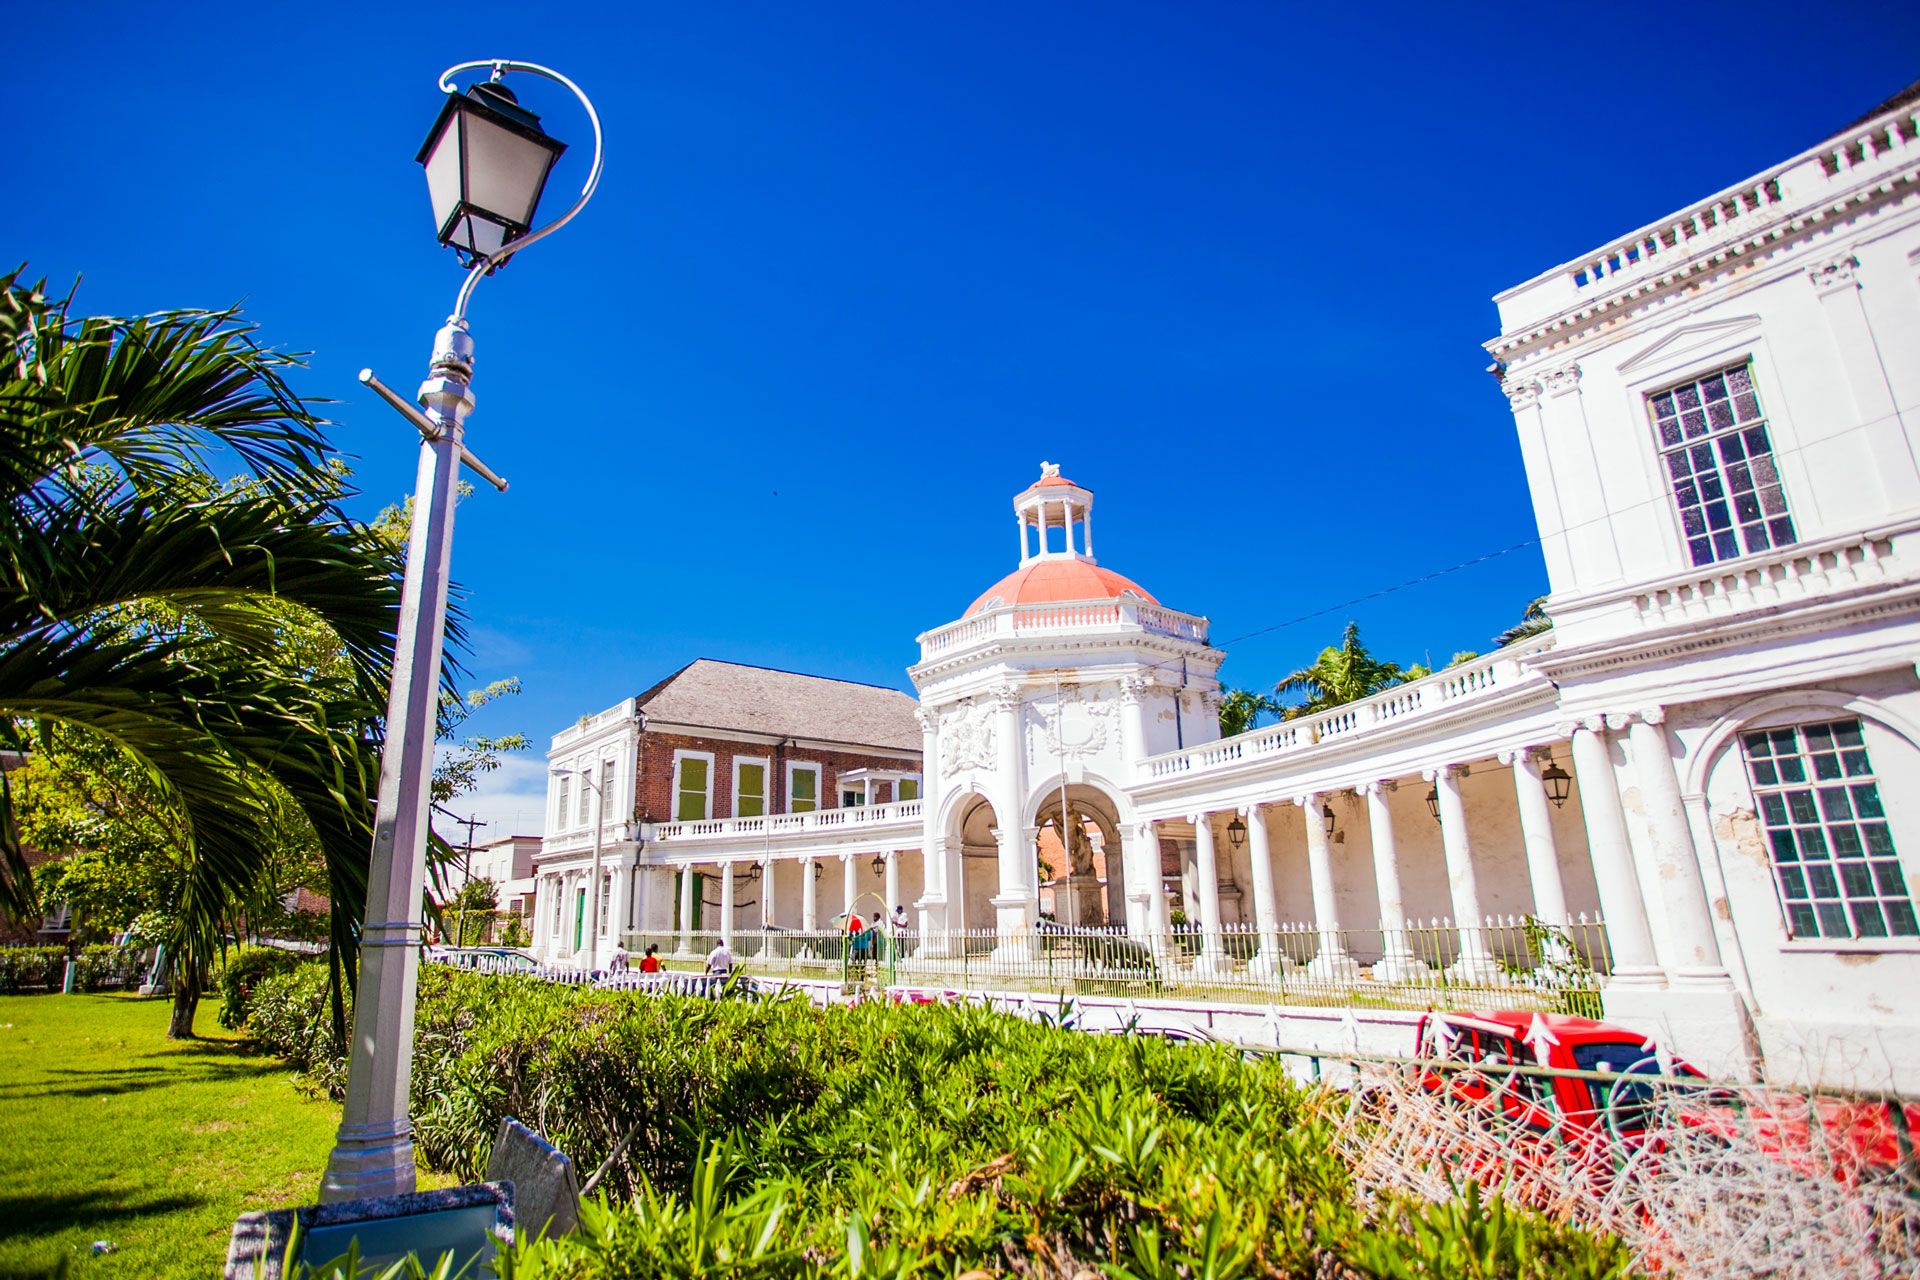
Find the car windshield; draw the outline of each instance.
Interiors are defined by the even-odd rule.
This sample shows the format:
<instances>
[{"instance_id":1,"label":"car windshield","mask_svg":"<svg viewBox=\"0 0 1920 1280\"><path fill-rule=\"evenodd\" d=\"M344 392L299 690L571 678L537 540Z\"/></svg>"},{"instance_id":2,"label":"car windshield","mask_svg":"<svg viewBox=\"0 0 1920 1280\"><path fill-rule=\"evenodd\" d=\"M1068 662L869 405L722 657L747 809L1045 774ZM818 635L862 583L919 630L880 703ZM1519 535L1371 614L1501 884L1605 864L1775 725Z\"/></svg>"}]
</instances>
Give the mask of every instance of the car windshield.
<instances>
[{"instance_id":1,"label":"car windshield","mask_svg":"<svg viewBox=\"0 0 1920 1280\"><path fill-rule=\"evenodd\" d=\"M1575 1043L1571 1048L1575 1067L1580 1070L1601 1073L1619 1073L1631 1077L1658 1077L1663 1073L1652 1047L1627 1041ZM1586 1084L1596 1113L1607 1115L1610 1126L1616 1129L1635 1130L1645 1128L1645 1112L1653 1096L1653 1086L1638 1079L1628 1078L1616 1081L1588 1080Z\"/></svg>"}]
</instances>

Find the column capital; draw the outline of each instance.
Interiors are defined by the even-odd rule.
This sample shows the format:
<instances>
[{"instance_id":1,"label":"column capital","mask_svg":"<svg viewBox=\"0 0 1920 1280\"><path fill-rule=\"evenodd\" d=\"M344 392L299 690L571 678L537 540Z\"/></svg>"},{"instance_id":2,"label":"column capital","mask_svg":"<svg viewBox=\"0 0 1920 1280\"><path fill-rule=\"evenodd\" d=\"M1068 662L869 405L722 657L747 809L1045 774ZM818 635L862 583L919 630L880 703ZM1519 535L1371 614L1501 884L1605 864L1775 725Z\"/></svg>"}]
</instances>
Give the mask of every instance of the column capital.
<instances>
[{"instance_id":1,"label":"column capital","mask_svg":"<svg viewBox=\"0 0 1920 1280\"><path fill-rule=\"evenodd\" d=\"M1210 812L1201 812L1188 815L1186 820L1197 828L1205 824L1210 823L1212 814Z\"/></svg>"},{"instance_id":2,"label":"column capital","mask_svg":"<svg viewBox=\"0 0 1920 1280\"><path fill-rule=\"evenodd\" d=\"M1120 701L1129 705L1137 703L1151 690L1158 687L1158 682L1148 675L1126 675L1117 681Z\"/></svg>"},{"instance_id":3,"label":"column capital","mask_svg":"<svg viewBox=\"0 0 1920 1280\"><path fill-rule=\"evenodd\" d=\"M1857 288L1856 272L1859 265L1856 254L1849 252L1831 260L1811 266L1807 271L1807 276L1818 296L1849 288Z\"/></svg>"},{"instance_id":4,"label":"column capital","mask_svg":"<svg viewBox=\"0 0 1920 1280\"><path fill-rule=\"evenodd\" d=\"M1545 393L1550 396L1561 396L1577 390L1582 375L1579 363L1575 362L1558 368L1545 371L1541 376L1540 384Z\"/></svg>"},{"instance_id":5,"label":"column capital","mask_svg":"<svg viewBox=\"0 0 1920 1280\"><path fill-rule=\"evenodd\" d=\"M1321 799L1321 793L1308 791L1296 794L1290 798L1289 802L1299 808L1306 809L1313 807L1317 801Z\"/></svg>"},{"instance_id":6,"label":"column capital","mask_svg":"<svg viewBox=\"0 0 1920 1280\"><path fill-rule=\"evenodd\" d=\"M1659 704L1638 709L1636 713L1639 719L1650 725L1662 725L1667 717L1667 708Z\"/></svg>"},{"instance_id":7,"label":"column capital","mask_svg":"<svg viewBox=\"0 0 1920 1280\"><path fill-rule=\"evenodd\" d=\"M1607 729L1615 731L1622 731L1628 728L1633 721L1634 715L1630 712L1608 712L1604 717L1604 724Z\"/></svg>"},{"instance_id":8,"label":"column capital","mask_svg":"<svg viewBox=\"0 0 1920 1280\"><path fill-rule=\"evenodd\" d=\"M1537 403L1542 392L1542 385L1538 379L1519 377L1509 377L1502 382L1502 388L1508 396L1511 409L1515 411L1532 406Z\"/></svg>"},{"instance_id":9,"label":"column capital","mask_svg":"<svg viewBox=\"0 0 1920 1280\"><path fill-rule=\"evenodd\" d=\"M1427 768L1422 771L1422 779L1433 782L1469 776L1469 766L1462 764L1442 764Z\"/></svg>"},{"instance_id":10,"label":"column capital","mask_svg":"<svg viewBox=\"0 0 1920 1280\"><path fill-rule=\"evenodd\" d=\"M913 713L924 735L936 731L940 717L938 711L928 707L916 707Z\"/></svg>"},{"instance_id":11,"label":"column capital","mask_svg":"<svg viewBox=\"0 0 1920 1280\"><path fill-rule=\"evenodd\" d=\"M1512 767L1528 760L1538 760L1545 748L1539 745L1529 745L1505 748L1496 753L1496 757L1501 764Z\"/></svg>"},{"instance_id":12,"label":"column capital","mask_svg":"<svg viewBox=\"0 0 1920 1280\"><path fill-rule=\"evenodd\" d=\"M1253 818L1259 815L1264 806L1264 802L1254 802L1238 806L1235 811L1240 816L1244 818Z\"/></svg>"},{"instance_id":13,"label":"column capital","mask_svg":"<svg viewBox=\"0 0 1920 1280\"><path fill-rule=\"evenodd\" d=\"M1019 686L1013 683L992 687L981 696L984 702L996 712L1018 711L1022 701L1022 692Z\"/></svg>"},{"instance_id":14,"label":"column capital","mask_svg":"<svg viewBox=\"0 0 1920 1280\"><path fill-rule=\"evenodd\" d=\"M1370 780L1360 784L1355 788L1356 792L1364 796L1370 797L1387 793L1397 790L1398 782L1396 778Z\"/></svg>"}]
</instances>

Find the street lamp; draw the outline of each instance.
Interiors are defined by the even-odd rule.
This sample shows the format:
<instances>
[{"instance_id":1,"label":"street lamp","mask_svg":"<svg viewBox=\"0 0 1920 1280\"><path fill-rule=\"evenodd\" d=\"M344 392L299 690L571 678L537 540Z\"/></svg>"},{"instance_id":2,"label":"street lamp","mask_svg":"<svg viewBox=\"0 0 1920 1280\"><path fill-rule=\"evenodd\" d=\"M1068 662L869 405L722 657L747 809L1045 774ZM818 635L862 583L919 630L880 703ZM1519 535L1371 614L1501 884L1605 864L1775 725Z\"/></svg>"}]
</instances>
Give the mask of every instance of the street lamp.
<instances>
[{"instance_id":1,"label":"street lamp","mask_svg":"<svg viewBox=\"0 0 1920 1280\"><path fill-rule=\"evenodd\" d=\"M1227 833L1231 847L1236 851L1243 847L1246 841L1248 828L1244 820L1237 814L1227 826Z\"/></svg>"},{"instance_id":2,"label":"street lamp","mask_svg":"<svg viewBox=\"0 0 1920 1280\"><path fill-rule=\"evenodd\" d=\"M1562 808L1569 797L1572 778L1570 774L1556 763L1549 752L1546 767L1542 770L1541 779L1549 798L1556 808Z\"/></svg>"},{"instance_id":3,"label":"street lamp","mask_svg":"<svg viewBox=\"0 0 1920 1280\"><path fill-rule=\"evenodd\" d=\"M887 866L887 860L885 855L877 855L872 860L871 867L876 878L884 878Z\"/></svg>"},{"instance_id":4,"label":"street lamp","mask_svg":"<svg viewBox=\"0 0 1920 1280\"><path fill-rule=\"evenodd\" d=\"M487 68L493 88L449 104L422 151L440 237L462 252L469 265L452 313L435 338L429 372L415 406L364 369L359 378L412 424L422 437L377 800L343 1120L318 1193L323 1202L411 1193L415 1188L414 1154L408 1110L431 779L456 489L463 463L502 492L508 485L464 447L465 423L475 404L471 389L474 348L465 313L476 285L506 260L574 219L592 196L602 173L600 119L584 93L569 78L537 64L484 59L451 67L439 79L443 93L457 94L451 77ZM536 230L528 230L557 150L500 85L507 73L528 73L554 81L572 92L586 111L594 136L594 154L582 191L566 213Z\"/></svg>"}]
</instances>

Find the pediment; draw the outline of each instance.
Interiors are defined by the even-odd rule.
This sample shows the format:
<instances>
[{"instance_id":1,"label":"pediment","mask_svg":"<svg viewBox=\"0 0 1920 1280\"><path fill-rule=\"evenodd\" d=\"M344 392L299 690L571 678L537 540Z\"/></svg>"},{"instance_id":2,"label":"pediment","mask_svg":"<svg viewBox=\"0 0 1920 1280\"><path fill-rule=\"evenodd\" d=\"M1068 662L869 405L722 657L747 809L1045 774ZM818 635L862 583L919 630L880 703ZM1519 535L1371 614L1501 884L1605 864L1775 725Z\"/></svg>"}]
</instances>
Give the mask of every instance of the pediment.
<instances>
[{"instance_id":1,"label":"pediment","mask_svg":"<svg viewBox=\"0 0 1920 1280\"><path fill-rule=\"evenodd\" d=\"M1713 348L1746 331L1758 329L1762 324L1759 315L1745 315L1718 320L1687 324L1659 338L1622 362L1618 368L1623 372L1631 372L1647 366L1676 359L1696 350Z\"/></svg>"}]
</instances>

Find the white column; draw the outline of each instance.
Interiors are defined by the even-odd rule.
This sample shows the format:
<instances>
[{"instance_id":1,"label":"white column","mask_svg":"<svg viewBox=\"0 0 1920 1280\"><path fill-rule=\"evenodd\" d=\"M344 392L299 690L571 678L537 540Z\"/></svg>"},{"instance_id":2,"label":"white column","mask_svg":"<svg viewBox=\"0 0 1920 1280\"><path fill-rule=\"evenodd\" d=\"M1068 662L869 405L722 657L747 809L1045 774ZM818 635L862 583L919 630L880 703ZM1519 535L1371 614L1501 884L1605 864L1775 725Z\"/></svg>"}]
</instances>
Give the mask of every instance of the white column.
<instances>
[{"instance_id":1,"label":"white column","mask_svg":"<svg viewBox=\"0 0 1920 1280\"><path fill-rule=\"evenodd\" d=\"M1130 776L1148 756L1145 700L1149 691L1153 686L1150 680L1139 676L1125 676L1119 682L1119 693L1121 705L1121 735L1123 776Z\"/></svg>"},{"instance_id":2,"label":"white column","mask_svg":"<svg viewBox=\"0 0 1920 1280\"><path fill-rule=\"evenodd\" d=\"M1460 766L1445 764L1424 774L1437 788L1444 849L1450 892L1459 938L1459 956L1448 975L1461 982L1486 982L1498 977L1501 971L1486 945L1486 917L1478 889L1459 778L1462 771Z\"/></svg>"},{"instance_id":3,"label":"white column","mask_svg":"<svg viewBox=\"0 0 1920 1280\"><path fill-rule=\"evenodd\" d=\"M1583 814L1612 963L1608 988L1628 986L1664 987L1664 973L1657 961L1642 892L1633 858L1603 720L1596 717L1571 730L1572 751Z\"/></svg>"},{"instance_id":4,"label":"white column","mask_svg":"<svg viewBox=\"0 0 1920 1280\"><path fill-rule=\"evenodd\" d=\"M843 873L843 911L850 917L854 910L855 899L858 895L857 878L857 862L851 854L841 854Z\"/></svg>"},{"instance_id":5,"label":"white column","mask_svg":"<svg viewBox=\"0 0 1920 1280\"><path fill-rule=\"evenodd\" d=\"M1196 860L1195 877L1202 935L1201 952L1195 963L1195 973L1226 973L1233 967L1223 947L1216 848L1210 813L1201 813L1189 817L1195 828Z\"/></svg>"},{"instance_id":6,"label":"white column","mask_svg":"<svg viewBox=\"0 0 1920 1280\"><path fill-rule=\"evenodd\" d=\"M887 899L885 909L890 918L895 908L901 906L899 856L899 851L888 851L885 855L884 895Z\"/></svg>"},{"instance_id":7,"label":"white column","mask_svg":"<svg viewBox=\"0 0 1920 1280\"><path fill-rule=\"evenodd\" d=\"M1086 556L1090 559L1094 558L1091 530L1091 503L1089 503L1083 511L1083 537Z\"/></svg>"},{"instance_id":8,"label":"white column","mask_svg":"<svg viewBox=\"0 0 1920 1280\"><path fill-rule=\"evenodd\" d=\"M680 938L679 952L682 956L693 955L693 915L695 907L694 888L694 872L691 865L683 865L680 870L679 904Z\"/></svg>"},{"instance_id":9,"label":"white column","mask_svg":"<svg viewBox=\"0 0 1920 1280\"><path fill-rule=\"evenodd\" d=\"M1259 939L1259 951L1248 966L1250 973L1266 976L1285 971L1289 963L1280 945L1276 897L1269 834L1264 809L1256 804L1242 807L1239 811L1247 824L1255 921Z\"/></svg>"},{"instance_id":10,"label":"white column","mask_svg":"<svg viewBox=\"0 0 1920 1280\"><path fill-rule=\"evenodd\" d=\"M1370 839L1383 936L1383 956L1373 967L1373 977L1378 981L1392 983L1415 981L1429 973L1429 967L1414 955L1407 933L1403 893L1398 866L1397 845L1390 805L1390 781L1382 780L1366 784L1361 790L1367 802Z\"/></svg>"},{"instance_id":11,"label":"white column","mask_svg":"<svg viewBox=\"0 0 1920 1280\"><path fill-rule=\"evenodd\" d=\"M721 863L721 877L720 938L731 949L733 942L735 918L735 862L730 859Z\"/></svg>"},{"instance_id":12,"label":"white column","mask_svg":"<svg viewBox=\"0 0 1920 1280\"><path fill-rule=\"evenodd\" d=\"M1564 885L1558 861L1556 844L1552 829L1549 802L1541 776L1541 764L1535 748L1500 753L1501 762L1512 765L1520 824L1537 919L1549 925L1563 928L1569 921Z\"/></svg>"},{"instance_id":13,"label":"white column","mask_svg":"<svg viewBox=\"0 0 1920 1280\"><path fill-rule=\"evenodd\" d=\"M1020 549L1019 562L1024 565L1029 559L1026 517L1024 513L1017 513L1016 520Z\"/></svg>"},{"instance_id":14,"label":"white column","mask_svg":"<svg viewBox=\"0 0 1920 1280\"><path fill-rule=\"evenodd\" d=\"M1325 800L1322 795L1309 793L1295 798L1304 818L1310 880L1318 939L1317 953L1306 969L1313 980L1328 982L1352 982L1360 977L1358 965L1347 952L1334 883L1331 850L1324 809Z\"/></svg>"},{"instance_id":15,"label":"white column","mask_svg":"<svg viewBox=\"0 0 1920 1280\"><path fill-rule=\"evenodd\" d=\"M616 938L622 936L625 931L635 927L633 905L635 893L635 881L640 873L637 866L629 864L620 870L620 892L617 899L619 916Z\"/></svg>"},{"instance_id":16,"label":"white column","mask_svg":"<svg viewBox=\"0 0 1920 1280\"><path fill-rule=\"evenodd\" d=\"M1021 718L1022 696L1018 685L1005 685L990 694L994 717L997 766L993 802L998 833L999 893L991 900L996 914L997 952L1004 952L1008 958L1022 957L1034 951L1038 886L1032 833L1024 826L1025 776Z\"/></svg>"},{"instance_id":17,"label":"white column","mask_svg":"<svg viewBox=\"0 0 1920 1280\"><path fill-rule=\"evenodd\" d=\"M1656 707L1638 711L1628 729L1628 745L1640 783L1655 865L1661 878L1677 963L1673 977L1674 985L1730 989L1732 983L1722 960L1699 864L1673 764L1670 738L1663 726L1664 709Z\"/></svg>"},{"instance_id":18,"label":"white column","mask_svg":"<svg viewBox=\"0 0 1920 1280\"><path fill-rule=\"evenodd\" d=\"M803 932L811 933L818 930L817 864L813 858L801 859L802 897L802 909L801 928Z\"/></svg>"}]
</instances>

